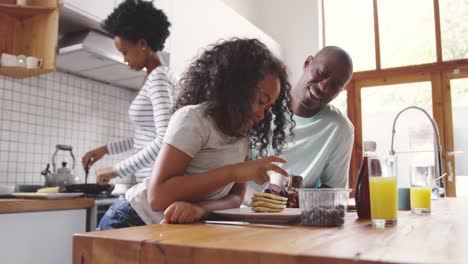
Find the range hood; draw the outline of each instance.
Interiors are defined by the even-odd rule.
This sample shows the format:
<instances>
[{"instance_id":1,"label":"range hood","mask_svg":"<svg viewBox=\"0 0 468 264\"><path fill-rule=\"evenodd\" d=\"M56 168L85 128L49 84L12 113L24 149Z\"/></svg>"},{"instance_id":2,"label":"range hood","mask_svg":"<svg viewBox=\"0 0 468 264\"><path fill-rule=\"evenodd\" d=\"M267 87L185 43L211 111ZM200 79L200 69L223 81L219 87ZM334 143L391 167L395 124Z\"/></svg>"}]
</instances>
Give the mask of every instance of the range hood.
<instances>
[{"instance_id":1,"label":"range hood","mask_svg":"<svg viewBox=\"0 0 468 264\"><path fill-rule=\"evenodd\" d=\"M140 89L146 71L133 71L123 60L123 58L119 51L115 48L113 39L106 35L97 31L89 30L89 31L70 33L65 34L60 41L59 46L57 60L57 66L60 70L84 77L103 82L108 83L112 85L134 90ZM167 65L169 61L169 54L163 51L161 53L163 60Z\"/></svg>"},{"instance_id":2,"label":"range hood","mask_svg":"<svg viewBox=\"0 0 468 264\"><path fill-rule=\"evenodd\" d=\"M66 12L60 14L60 18L59 27L61 27L60 38L58 47L57 66L58 69L72 74L88 78L120 87L133 90L140 90L146 71L133 71L123 60L122 55L115 47L113 38L104 33L97 22L81 14L74 13L70 13L70 10L63 10ZM169 65L169 53L162 51L161 55L165 64ZM62 29L71 29L80 31L68 32ZM97 25L95 27L87 25Z\"/></svg>"}]
</instances>

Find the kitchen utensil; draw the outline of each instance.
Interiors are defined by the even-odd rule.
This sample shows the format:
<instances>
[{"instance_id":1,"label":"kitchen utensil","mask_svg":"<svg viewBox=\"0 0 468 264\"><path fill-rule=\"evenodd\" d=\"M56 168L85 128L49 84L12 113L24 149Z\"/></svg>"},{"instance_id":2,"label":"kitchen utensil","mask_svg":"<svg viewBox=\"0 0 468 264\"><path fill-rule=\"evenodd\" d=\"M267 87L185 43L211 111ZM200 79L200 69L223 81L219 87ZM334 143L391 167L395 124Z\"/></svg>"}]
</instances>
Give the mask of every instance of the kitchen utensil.
<instances>
[{"instance_id":1,"label":"kitchen utensil","mask_svg":"<svg viewBox=\"0 0 468 264\"><path fill-rule=\"evenodd\" d=\"M95 195L102 194L109 196L112 192L114 188L114 184L97 185L99 184L72 184L74 185L69 185L65 186L65 191L71 193L82 192L82 193Z\"/></svg>"},{"instance_id":2,"label":"kitchen utensil","mask_svg":"<svg viewBox=\"0 0 468 264\"><path fill-rule=\"evenodd\" d=\"M277 228L281 229L288 228L284 225L280 225L266 224L260 224L247 222L241 221L217 221L205 220L204 223L207 224L211 224L230 225L234 225L252 227L258 227L273 228Z\"/></svg>"},{"instance_id":3,"label":"kitchen utensil","mask_svg":"<svg viewBox=\"0 0 468 264\"><path fill-rule=\"evenodd\" d=\"M77 179L73 174L73 170L75 166L75 158L73 154L71 146L63 145L58 144L54 153L52 157L52 164L53 170L51 173L49 169L49 165L48 163L46 169L40 173L46 178L46 186L51 187L58 186L62 188L66 185L75 184ZM67 162L62 162L62 168L57 168L55 161L58 151L69 151L73 161L72 165L72 169L67 168Z\"/></svg>"},{"instance_id":4,"label":"kitchen utensil","mask_svg":"<svg viewBox=\"0 0 468 264\"><path fill-rule=\"evenodd\" d=\"M446 176L447 174L448 173L444 173L444 174L437 178L432 181L435 182L440 179Z\"/></svg>"},{"instance_id":5,"label":"kitchen utensil","mask_svg":"<svg viewBox=\"0 0 468 264\"><path fill-rule=\"evenodd\" d=\"M0 63L2 67L16 67L17 65L17 56L13 54L3 53L1 54Z\"/></svg>"},{"instance_id":6,"label":"kitchen utensil","mask_svg":"<svg viewBox=\"0 0 468 264\"><path fill-rule=\"evenodd\" d=\"M0 198L14 198L14 195L13 197L12 193L14 189L14 186L12 186L0 184Z\"/></svg>"},{"instance_id":7,"label":"kitchen utensil","mask_svg":"<svg viewBox=\"0 0 468 264\"><path fill-rule=\"evenodd\" d=\"M13 192L14 188L15 187L11 186L0 184L0 195L11 194Z\"/></svg>"},{"instance_id":8,"label":"kitchen utensil","mask_svg":"<svg viewBox=\"0 0 468 264\"><path fill-rule=\"evenodd\" d=\"M402 187L398 188L398 210L410 210L410 188L407 188Z\"/></svg>"},{"instance_id":9,"label":"kitchen utensil","mask_svg":"<svg viewBox=\"0 0 468 264\"><path fill-rule=\"evenodd\" d=\"M56 193L52 194L48 193L31 193L27 192L25 193L12 193L13 196L17 198L39 199L68 199L82 196L85 194L83 193Z\"/></svg>"},{"instance_id":10,"label":"kitchen utensil","mask_svg":"<svg viewBox=\"0 0 468 264\"><path fill-rule=\"evenodd\" d=\"M26 68L27 64L26 63L27 57L24 55L18 55L17 58L17 65L15 66L20 67Z\"/></svg>"},{"instance_id":11,"label":"kitchen utensil","mask_svg":"<svg viewBox=\"0 0 468 264\"><path fill-rule=\"evenodd\" d=\"M41 68L43 63L43 60L39 58L31 56L28 56L26 59L26 68L30 69Z\"/></svg>"},{"instance_id":12,"label":"kitchen utensil","mask_svg":"<svg viewBox=\"0 0 468 264\"><path fill-rule=\"evenodd\" d=\"M346 188L297 188L298 193L299 197L299 207L303 210L310 209L314 207L327 208L335 208L338 206L343 206L346 212L348 201L348 197L351 190Z\"/></svg>"},{"instance_id":13,"label":"kitchen utensil","mask_svg":"<svg viewBox=\"0 0 468 264\"><path fill-rule=\"evenodd\" d=\"M115 186L111 184L100 185L96 184L88 184L87 181L89 174L89 164L92 160L92 158L90 158L86 163L84 167L85 175L85 179L84 184L76 184L65 186L66 193L67 192L72 192L70 193L78 192L82 192L86 194L95 195L103 194L107 196L109 196L112 192L113 191Z\"/></svg>"},{"instance_id":14,"label":"kitchen utensil","mask_svg":"<svg viewBox=\"0 0 468 264\"><path fill-rule=\"evenodd\" d=\"M213 214L220 216L226 219L240 221L256 222L269 223L284 223L293 222L300 219L301 209L297 208L286 208L282 211L277 213L261 213L253 212L250 207L245 207L241 208L236 208L214 211Z\"/></svg>"},{"instance_id":15,"label":"kitchen utensil","mask_svg":"<svg viewBox=\"0 0 468 264\"><path fill-rule=\"evenodd\" d=\"M85 167L84 172L85 170L85 182L83 183L87 184L87 181L89 173L89 167L88 166L89 160Z\"/></svg>"},{"instance_id":16,"label":"kitchen utensil","mask_svg":"<svg viewBox=\"0 0 468 264\"><path fill-rule=\"evenodd\" d=\"M16 185L14 189L14 192L37 192L37 190L44 187L43 185L36 185L22 184L18 184L20 185Z\"/></svg>"},{"instance_id":17,"label":"kitchen utensil","mask_svg":"<svg viewBox=\"0 0 468 264\"><path fill-rule=\"evenodd\" d=\"M413 166L410 176L410 186L411 184L410 193L410 204L411 212L417 214L422 214L426 215L431 213L431 202L432 190L433 184L435 187L435 179L432 183L434 172L433 166ZM439 177L440 178L444 177L443 176Z\"/></svg>"},{"instance_id":18,"label":"kitchen utensil","mask_svg":"<svg viewBox=\"0 0 468 264\"><path fill-rule=\"evenodd\" d=\"M86 185L89 173L90 165L89 166L90 162L94 161L94 158L92 157L90 157L87 161L84 168L85 174L85 183Z\"/></svg>"},{"instance_id":19,"label":"kitchen utensil","mask_svg":"<svg viewBox=\"0 0 468 264\"><path fill-rule=\"evenodd\" d=\"M397 180L398 176L397 169L397 157L393 155L376 155L368 157L368 172L369 180L370 202L372 226L375 228L383 228L397 225L398 211L398 203Z\"/></svg>"}]
</instances>

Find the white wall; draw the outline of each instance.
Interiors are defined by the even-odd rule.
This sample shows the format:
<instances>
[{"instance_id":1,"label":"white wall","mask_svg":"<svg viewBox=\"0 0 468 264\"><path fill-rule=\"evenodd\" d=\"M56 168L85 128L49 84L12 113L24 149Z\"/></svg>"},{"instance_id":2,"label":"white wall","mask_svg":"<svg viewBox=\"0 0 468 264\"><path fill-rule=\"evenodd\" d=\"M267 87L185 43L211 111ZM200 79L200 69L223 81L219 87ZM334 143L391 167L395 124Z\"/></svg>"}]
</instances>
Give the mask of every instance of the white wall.
<instances>
[{"instance_id":1,"label":"white wall","mask_svg":"<svg viewBox=\"0 0 468 264\"><path fill-rule=\"evenodd\" d=\"M240 37L257 38L263 42L278 56L280 56L281 49L278 43L260 30L250 22L227 5L223 1L217 0L174 0L162 8L167 12L172 25L171 30L170 50L171 52L171 65L177 73L182 74L194 57L198 55L203 48L221 39L227 39L233 37Z\"/></svg>"},{"instance_id":2,"label":"white wall","mask_svg":"<svg viewBox=\"0 0 468 264\"><path fill-rule=\"evenodd\" d=\"M250 0L221 0L233 9L239 14L254 24L256 24L258 17L259 9L258 11L259 6L260 5L256 4L261 2L254 0L255 1Z\"/></svg>"},{"instance_id":3,"label":"white wall","mask_svg":"<svg viewBox=\"0 0 468 264\"><path fill-rule=\"evenodd\" d=\"M313 55L318 51L321 46L320 32L321 28L321 22L319 4L319 0L292 0L288 1L284 0L222 0L245 17L280 44L282 51L282 58L288 67L291 73L291 81L294 85L302 72L302 66L305 59L308 55Z\"/></svg>"}]
</instances>

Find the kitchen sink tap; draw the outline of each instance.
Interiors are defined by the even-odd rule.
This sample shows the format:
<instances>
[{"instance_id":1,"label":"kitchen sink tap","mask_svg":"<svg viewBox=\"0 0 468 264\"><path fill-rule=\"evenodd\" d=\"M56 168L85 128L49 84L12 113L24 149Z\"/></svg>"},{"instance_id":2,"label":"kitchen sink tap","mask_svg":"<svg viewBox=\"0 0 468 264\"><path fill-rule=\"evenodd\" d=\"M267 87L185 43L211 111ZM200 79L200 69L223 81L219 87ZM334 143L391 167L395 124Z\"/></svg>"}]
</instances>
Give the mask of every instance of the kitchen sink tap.
<instances>
[{"instance_id":1,"label":"kitchen sink tap","mask_svg":"<svg viewBox=\"0 0 468 264\"><path fill-rule=\"evenodd\" d=\"M390 155L395 155L395 151L393 147L394 143L394 137L396 132L395 128L396 122L399 116L404 112L409 109L414 109L422 111L430 121L433 128L434 134L434 144L435 166L435 172L434 179L440 179L435 183L436 187L432 189L434 195L439 198L445 197L445 190L444 183L442 175L441 158L441 153L440 136L438 128L436 123L434 119L430 116L428 112L422 108L417 106L409 106L400 111L396 116L393 122L391 144Z\"/></svg>"}]
</instances>

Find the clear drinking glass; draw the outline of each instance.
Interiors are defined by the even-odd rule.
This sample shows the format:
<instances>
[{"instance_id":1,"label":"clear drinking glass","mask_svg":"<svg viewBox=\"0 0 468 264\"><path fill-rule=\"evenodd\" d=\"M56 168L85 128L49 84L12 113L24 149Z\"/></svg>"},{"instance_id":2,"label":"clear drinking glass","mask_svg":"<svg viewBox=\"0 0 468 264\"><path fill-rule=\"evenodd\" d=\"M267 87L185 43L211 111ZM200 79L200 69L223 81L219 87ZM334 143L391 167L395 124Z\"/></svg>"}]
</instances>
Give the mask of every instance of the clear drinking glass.
<instances>
[{"instance_id":1,"label":"clear drinking glass","mask_svg":"<svg viewBox=\"0 0 468 264\"><path fill-rule=\"evenodd\" d=\"M397 184L397 160L395 155L376 155L368 157L369 183L371 212L372 226L378 228L383 228L389 226L393 226L397 224L398 199Z\"/></svg>"},{"instance_id":2,"label":"clear drinking glass","mask_svg":"<svg viewBox=\"0 0 468 264\"><path fill-rule=\"evenodd\" d=\"M416 214L430 214L431 210L431 196L433 173L433 166L412 166L410 181L411 185L410 194L410 199L411 211Z\"/></svg>"}]
</instances>

